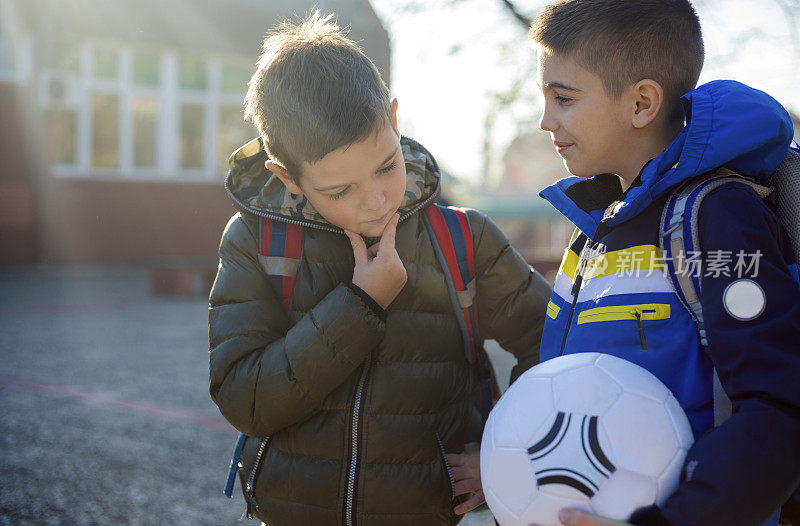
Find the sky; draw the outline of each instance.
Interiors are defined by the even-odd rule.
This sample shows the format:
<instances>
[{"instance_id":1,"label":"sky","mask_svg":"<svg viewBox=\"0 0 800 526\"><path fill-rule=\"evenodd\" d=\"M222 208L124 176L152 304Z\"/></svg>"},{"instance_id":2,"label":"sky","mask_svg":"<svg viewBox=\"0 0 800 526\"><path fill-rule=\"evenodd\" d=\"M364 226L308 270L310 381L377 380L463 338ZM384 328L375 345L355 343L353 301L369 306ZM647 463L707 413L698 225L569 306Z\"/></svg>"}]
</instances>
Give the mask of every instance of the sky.
<instances>
[{"instance_id":1,"label":"sky","mask_svg":"<svg viewBox=\"0 0 800 526\"><path fill-rule=\"evenodd\" d=\"M486 115L492 106L491 94L508 90L517 71L524 73L521 89L527 98L501 114L494 123L491 139L493 147L489 171L495 178L499 173L502 151L518 132L538 127L540 105L535 73L535 52L528 44L523 26L513 19L500 0L372 0L372 4L389 33L392 45L391 93L399 100L399 125L403 133L416 139L428 148L442 166L467 181L479 182L485 172L482 153ZM702 0L695 3L703 26L706 60L700 83L723 78L738 80L769 93L794 112L800 114L800 42L793 42L791 24L777 3L791 4L793 0ZM527 15L534 16L546 2L539 0L518 0L514 3ZM800 24L800 12L796 12L793 24ZM800 2L794 1L795 10L800 11Z\"/></svg>"}]
</instances>

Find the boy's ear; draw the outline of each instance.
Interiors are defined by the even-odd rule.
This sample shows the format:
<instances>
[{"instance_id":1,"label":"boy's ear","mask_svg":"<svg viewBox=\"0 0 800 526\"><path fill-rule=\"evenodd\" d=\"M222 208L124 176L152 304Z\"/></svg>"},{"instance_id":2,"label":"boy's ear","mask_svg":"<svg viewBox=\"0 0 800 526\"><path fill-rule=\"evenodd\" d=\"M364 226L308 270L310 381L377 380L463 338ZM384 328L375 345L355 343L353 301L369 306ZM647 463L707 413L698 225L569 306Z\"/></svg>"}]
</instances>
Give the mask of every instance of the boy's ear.
<instances>
[{"instance_id":1,"label":"boy's ear","mask_svg":"<svg viewBox=\"0 0 800 526\"><path fill-rule=\"evenodd\" d=\"M291 193L296 194L302 194L303 192L285 168L270 160L265 163L267 168L276 175Z\"/></svg>"},{"instance_id":2,"label":"boy's ear","mask_svg":"<svg viewBox=\"0 0 800 526\"><path fill-rule=\"evenodd\" d=\"M393 98L390 104L391 104L392 121L396 132L399 136L400 134L397 119L397 111L399 103L397 98Z\"/></svg>"},{"instance_id":3,"label":"boy's ear","mask_svg":"<svg viewBox=\"0 0 800 526\"><path fill-rule=\"evenodd\" d=\"M643 79L636 84L633 88L633 101L634 105L632 117L632 123L634 127L639 129L643 128L655 120L664 106L664 91L660 84L654 80L650 79Z\"/></svg>"}]
</instances>

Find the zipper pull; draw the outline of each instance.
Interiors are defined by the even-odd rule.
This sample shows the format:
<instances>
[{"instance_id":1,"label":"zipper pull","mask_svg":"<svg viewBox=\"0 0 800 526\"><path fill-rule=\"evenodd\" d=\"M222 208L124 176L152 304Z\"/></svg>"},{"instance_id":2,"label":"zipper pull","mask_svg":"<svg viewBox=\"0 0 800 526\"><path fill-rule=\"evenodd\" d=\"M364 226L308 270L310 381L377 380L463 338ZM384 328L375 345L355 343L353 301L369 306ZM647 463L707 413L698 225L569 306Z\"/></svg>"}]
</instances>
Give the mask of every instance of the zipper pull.
<instances>
[{"instance_id":1,"label":"zipper pull","mask_svg":"<svg viewBox=\"0 0 800 526\"><path fill-rule=\"evenodd\" d=\"M247 491L246 506L245 516L250 520L254 519L253 512L253 496L254 492L248 485Z\"/></svg>"},{"instance_id":2,"label":"zipper pull","mask_svg":"<svg viewBox=\"0 0 800 526\"><path fill-rule=\"evenodd\" d=\"M641 322L641 312L635 310L634 314L637 321L638 332L642 351L647 352L647 343L642 323Z\"/></svg>"},{"instance_id":3,"label":"zipper pull","mask_svg":"<svg viewBox=\"0 0 800 526\"><path fill-rule=\"evenodd\" d=\"M582 275L579 274L576 278L573 284L571 291L571 295L573 296L577 296L578 292L580 291L580 287L582 282Z\"/></svg>"}]
</instances>

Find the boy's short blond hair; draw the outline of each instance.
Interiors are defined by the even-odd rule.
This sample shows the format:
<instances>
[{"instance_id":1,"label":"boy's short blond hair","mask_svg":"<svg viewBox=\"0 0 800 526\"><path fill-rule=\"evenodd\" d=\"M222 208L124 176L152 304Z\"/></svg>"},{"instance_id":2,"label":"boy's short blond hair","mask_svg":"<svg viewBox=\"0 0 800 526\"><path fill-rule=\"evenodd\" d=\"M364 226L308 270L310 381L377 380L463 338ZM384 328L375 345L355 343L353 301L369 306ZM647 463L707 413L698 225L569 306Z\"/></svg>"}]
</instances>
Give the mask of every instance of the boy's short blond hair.
<instances>
[{"instance_id":1,"label":"boy's short blond hair","mask_svg":"<svg viewBox=\"0 0 800 526\"><path fill-rule=\"evenodd\" d=\"M298 25L285 21L267 36L254 74L249 82L245 102L245 119L251 119L261 134L267 153L273 161L285 168L295 181L299 181L301 162L314 163L332 151L365 139L392 120L389 92L374 64L334 21L332 13L324 16L316 9Z\"/></svg>"},{"instance_id":2,"label":"boy's short blond hair","mask_svg":"<svg viewBox=\"0 0 800 526\"><path fill-rule=\"evenodd\" d=\"M536 18L530 32L531 39L547 51L570 57L583 67L600 77L608 96L617 99L625 89L646 78L657 81L664 89L667 109L670 120L683 119L683 113L679 97L696 86L704 60L704 47L699 19L689 0L561 0L548 5Z\"/></svg>"}]
</instances>

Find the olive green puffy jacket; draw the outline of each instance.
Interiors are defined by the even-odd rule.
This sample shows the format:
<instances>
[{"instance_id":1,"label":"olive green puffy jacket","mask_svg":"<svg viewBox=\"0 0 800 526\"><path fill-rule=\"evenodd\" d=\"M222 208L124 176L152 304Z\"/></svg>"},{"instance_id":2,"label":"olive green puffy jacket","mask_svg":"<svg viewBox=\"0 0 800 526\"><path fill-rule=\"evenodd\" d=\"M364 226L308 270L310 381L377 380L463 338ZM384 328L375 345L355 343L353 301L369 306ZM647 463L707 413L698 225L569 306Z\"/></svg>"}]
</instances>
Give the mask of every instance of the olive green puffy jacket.
<instances>
[{"instance_id":1,"label":"olive green puffy jacket","mask_svg":"<svg viewBox=\"0 0 800 526\"><path fill-rule=\"evenodd\" d=\"M257 139L233 154L226 188L240 212L228 224L221 240L219 271L209 300L210 394L224 416L239 430L251 437L266 437L259 470L252 472L262 440L249 438L243 450L241 477L255 486L255 514L271 526L356 524L363 526L456 524L452 482L443 452L462 452L465 441L480 439L476 408L478 378L475 369L466 360L460 332L441 267L434 252L422 208L433 201L439 193L439 172L433 157L416 142L402 138L408 183L395 245L409 275L405 287L388 308L385 322L348 287L355 266L348 237L320 217L301 196L293 196L264 166L266 155ZM513 250L495 224L480 212L469 210L468 217L473 235L479 338L495 339L518 358L512 378L537 362L539 344L550 286ZM298 221L304 224L302 258L296 277L291 308L287 318L259 263L258 214Z\"/></svg>"}]
</instances>

